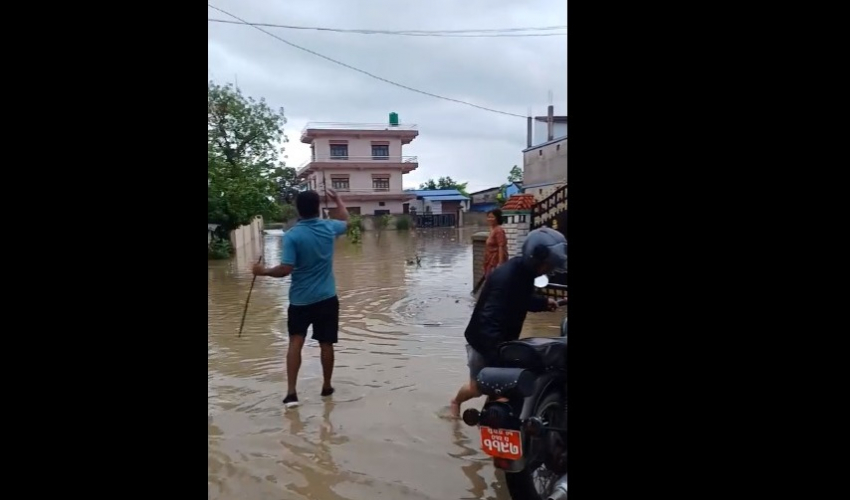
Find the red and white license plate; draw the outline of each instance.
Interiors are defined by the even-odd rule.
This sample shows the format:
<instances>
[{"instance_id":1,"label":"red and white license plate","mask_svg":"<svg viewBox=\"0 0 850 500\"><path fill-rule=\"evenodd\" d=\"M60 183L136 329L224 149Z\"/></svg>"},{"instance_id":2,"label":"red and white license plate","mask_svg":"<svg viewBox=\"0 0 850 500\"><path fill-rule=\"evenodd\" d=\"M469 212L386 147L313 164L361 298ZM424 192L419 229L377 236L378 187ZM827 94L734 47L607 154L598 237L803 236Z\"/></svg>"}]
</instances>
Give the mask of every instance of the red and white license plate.
<instances>
[{"instance_id":1,"label":"red and white license plate","mask_svg":"<svg viewBox=\"0 0 850 500\"><path fill-rule=\"evenodd\" d=\"M522 436L520 431L503 429L494 429L484 426L480 426L481 438L481 449L488 455L492 457L501 458L512 460L519 460L522 456Z\"/></svg>"}]
</instances>

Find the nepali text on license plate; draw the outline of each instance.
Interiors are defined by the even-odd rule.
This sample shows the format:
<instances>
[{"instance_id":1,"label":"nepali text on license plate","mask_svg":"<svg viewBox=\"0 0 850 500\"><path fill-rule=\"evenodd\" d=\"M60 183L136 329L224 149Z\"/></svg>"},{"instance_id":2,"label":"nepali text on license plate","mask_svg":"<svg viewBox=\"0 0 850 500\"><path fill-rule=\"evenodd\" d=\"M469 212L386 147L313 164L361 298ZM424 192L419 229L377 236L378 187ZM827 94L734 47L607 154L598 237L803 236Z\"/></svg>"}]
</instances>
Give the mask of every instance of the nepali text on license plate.
<instances>
[{"instance_id":1,"label":"nepali text on license plate","mask_svg":"<svg viewBox=\"0 0 850 500\"><path fill-rule=\"evenodd\" d=\"M485 426L481 426L481 446L483 451L488 455L492 457L502 458L512 460L519 460L522 456L522 443L520 431L503 429L493 429Z\"/></svg>"}]
</instances>

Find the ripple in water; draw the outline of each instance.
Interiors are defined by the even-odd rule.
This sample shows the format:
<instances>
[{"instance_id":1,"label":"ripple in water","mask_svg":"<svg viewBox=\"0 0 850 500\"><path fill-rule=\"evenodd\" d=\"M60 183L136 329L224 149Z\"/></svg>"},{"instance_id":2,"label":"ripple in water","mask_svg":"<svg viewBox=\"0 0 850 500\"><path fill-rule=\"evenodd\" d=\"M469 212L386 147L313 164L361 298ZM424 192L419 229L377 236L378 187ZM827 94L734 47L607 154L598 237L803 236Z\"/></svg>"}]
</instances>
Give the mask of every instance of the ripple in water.
<instances>
[{"instance_id":1,"label":"ripple in water","mask_svg":"<svg viewBox=\"0 0 850 500\"><path fill-rule=\"evenodd\" d=\"M335 394L330 400L319 397L322 377L316 342L306 342L298 384L301 407L284 412L281 403L285 390L286 314L289 279L257 278L241 339L236 337L251 279L250 268L259 253L244 252L229 262L209 262L208 280L208 373L209 453L208 495L210 499L326 499L330 500L415 499L509 499L487 459L478 451L475 430L438 418L437 414L467 376L463 332L472 309L471 230L448 229L413 232L364 233L362 245L352 245L343 238L338 241L334 265L340 304L340 342L336 345ZM284 233L267 233L263 250L268 265L280 261ZM547 318L528 320L531 327L550 333L560 318L546 314ZM406 264L418 253L421 267Z\"/></svg>"}]
</instances>

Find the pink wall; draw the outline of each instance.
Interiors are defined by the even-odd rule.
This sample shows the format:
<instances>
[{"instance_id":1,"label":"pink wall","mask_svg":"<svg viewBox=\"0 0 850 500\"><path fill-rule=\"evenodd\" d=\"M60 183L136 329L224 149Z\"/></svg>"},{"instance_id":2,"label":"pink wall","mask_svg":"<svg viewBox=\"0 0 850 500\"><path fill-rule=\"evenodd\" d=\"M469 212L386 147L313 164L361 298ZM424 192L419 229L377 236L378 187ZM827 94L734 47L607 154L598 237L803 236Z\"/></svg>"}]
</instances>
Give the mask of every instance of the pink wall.
<instances>
[{"instance_id":1,"label":"pink wall","mask_svg":"<svg viewBox=\"0 0 850 500\"><path fill-rule=\"evenodd\" d=\"M403 193L403 141L410 142L416 134L388 134L384 131L370 133L368 130L335 131L303 137L301 142L311 142L314 156L311 169L317 170L306 175L308 187L321 192L324 182L330 187L334 178L348 175L349 187L347 193L352 197L359 195L368 199L346 200L348 206L359 207L361 214L374 214L374 210L388 210L393 214L402 214L403 204L408 202L409 196ZM348 148L348 160L335 160L330 157L331 145L333 141L346 141ZM389 156L386 160L375 160L372 155L372 142L388 144ZM389 191L377 190L373 187L373 180L375 176L389 177ZM404 169L416 168L416 162L405 163ZM322 167L325 162L333 165L322 173ZM346 191L340 190L341 194L345 200ZM348 163L357 164L348 169Z\"/></svg>"},{"instance_id":2,"label":"pink wall","mask_svg":"<svg viewBox=\"0 0 850 500\"><path fill-rule=\"evenodd\" d=\"M364 215L373 215L375 210L390 210L390 214L401 214L403 211L403 203L400 201L392 201L386 200L384 206L379 206L379 202L369 201L370 202L362 201L354 201L346 202L346 206L356 207L360 207L360 213ZM343 200L345 199L343 194Z\"/></svg>"},{"instance_id":3,"label":"pink wall","mask_svg":"<svg viewBox=\"0 0 850 500\"><path fill-rule=\"evenodd\" d=\"M403 204L409 201L400 201L384 200L384 206L380 206L378 201L362 201L346 200L343 192L342 197L347 207L358 207L361 215L373 215L375 210L389 210L391 214L398 215L403 213ZM328 201L327 206L328 209L333 209L336 207L335 203ZM321 207L322 209L326 208L324 200L322 200Z\"/></svg>"},{"instance_id":4,"label":"pink wall","mask_svg":"<svg viewBox=\"0 0 850 500\"><path fill-rule=\"evenodd\" d=\"M339 136L336 140L348 140L348 157L355 157L372 158L372 152L371 146L373 141L378 142L389 142L389 148L390 160L401 161L397 159L402 156L402 144L400 139L368 138L357 139L343 136ZM325 138L317 138L313 141L316 157L320 159L330 157L330 143L331 139Z\"/></svg>"},{"instance_id":5,"label":"pink wall","mask_svg":"<svg viewBox=\"0 0 850 500\"><path fill-rule=\"evenodd\" d=\"M325 172L324 177L330 187L332 176L336 176L349 175L349 190L353 193L369 193L378 192L373 189L372 180L374 175L386 175L389 177L390 185L389 193L403 193L403 174L398 170L388 169L384 170L372 169L367 170L345 169L333 169ZM323 177L322 171L311 173L308 177L308 182L313 182L310 188L319 189L322 187ZM385 193L388 191L379 191Z\"/></svg>"}]
</instances>

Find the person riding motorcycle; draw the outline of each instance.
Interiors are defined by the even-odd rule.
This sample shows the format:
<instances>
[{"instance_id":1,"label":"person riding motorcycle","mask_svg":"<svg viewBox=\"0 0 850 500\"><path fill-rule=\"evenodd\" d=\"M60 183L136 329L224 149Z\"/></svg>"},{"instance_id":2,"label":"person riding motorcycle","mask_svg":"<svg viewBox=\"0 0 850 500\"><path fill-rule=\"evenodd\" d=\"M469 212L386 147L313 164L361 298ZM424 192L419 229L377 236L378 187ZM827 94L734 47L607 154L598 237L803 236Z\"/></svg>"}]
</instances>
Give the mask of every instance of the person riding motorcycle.
<instances>
[{"instance_id":1,"label":"person riding motorcycle","mask_svg":"<svg viewBox=\"0 0 850 500\"><path fill-rule=\"evenodd\" d=\"M535 294L534 280L538 276L566 270L567 256L567 240L559 231L544 227L530 232L523 243L521 255L512 258L494 270L485 282L465 332L470 380L462 386L450 404L452 416L459 417L461 404L481 395L476 382L477 375L485 367L492 366L495 361L498 347L501 343L519 338L527 312L539 312L557 309L556 300Z\"/></svg>"}]
</instances>

